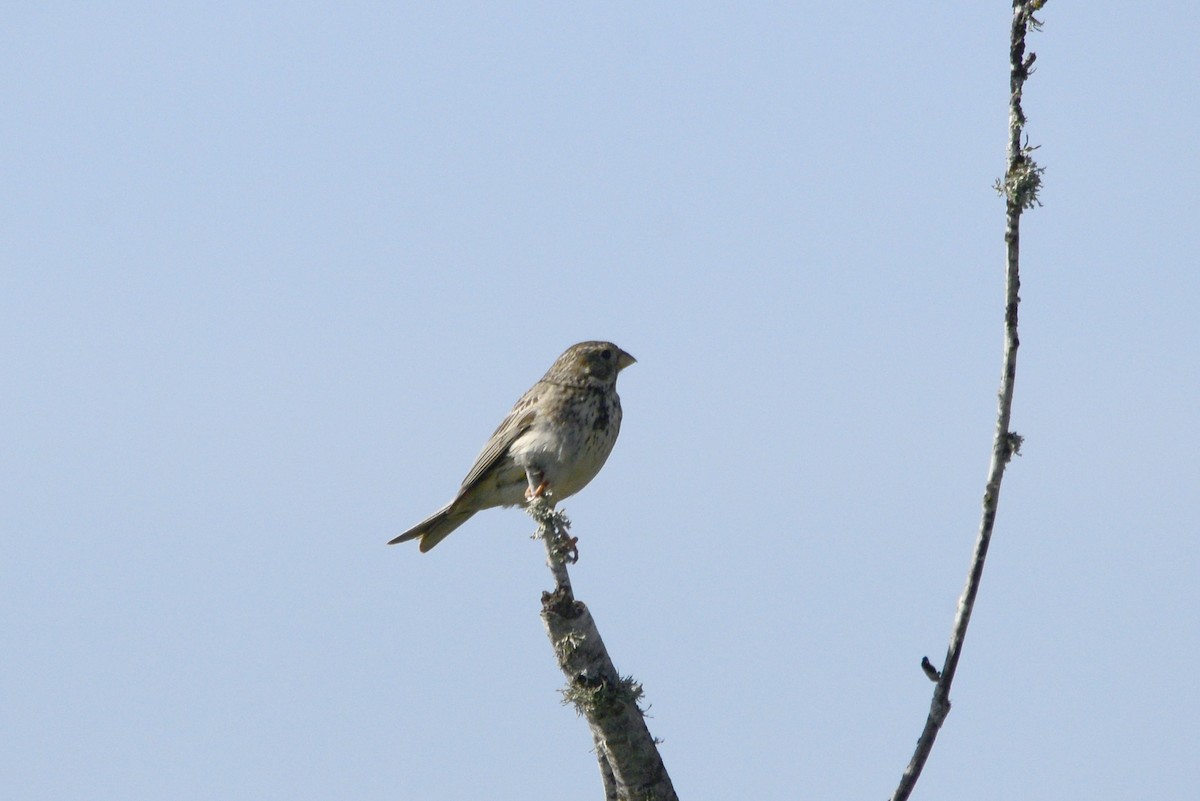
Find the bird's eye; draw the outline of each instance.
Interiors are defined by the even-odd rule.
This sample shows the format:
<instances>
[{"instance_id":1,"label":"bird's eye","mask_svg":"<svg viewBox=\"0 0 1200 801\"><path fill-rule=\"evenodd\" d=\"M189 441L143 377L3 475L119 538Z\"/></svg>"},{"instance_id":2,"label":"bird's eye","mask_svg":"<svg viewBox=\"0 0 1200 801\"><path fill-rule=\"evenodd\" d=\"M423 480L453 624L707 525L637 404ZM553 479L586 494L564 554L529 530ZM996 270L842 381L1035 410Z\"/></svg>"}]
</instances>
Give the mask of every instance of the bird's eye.
<instances>
[{"instance_id":1,"label":"bird's eye","mask_svg":"<svg viewBox=\"0 0 1200 801\"><path fill-rule=\"evenodd\" d=\"M612 357L612 351L609 349L604 349L601 353L602 358L609 361Z\"/></svg>"}]
</instances>

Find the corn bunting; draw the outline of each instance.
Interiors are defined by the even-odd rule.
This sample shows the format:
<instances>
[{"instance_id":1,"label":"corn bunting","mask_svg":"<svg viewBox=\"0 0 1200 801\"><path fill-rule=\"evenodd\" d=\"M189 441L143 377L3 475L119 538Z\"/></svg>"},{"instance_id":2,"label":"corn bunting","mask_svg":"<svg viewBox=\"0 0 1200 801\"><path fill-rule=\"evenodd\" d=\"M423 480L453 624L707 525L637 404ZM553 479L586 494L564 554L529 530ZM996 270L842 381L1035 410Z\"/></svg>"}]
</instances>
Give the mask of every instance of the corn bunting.
<instances>
[{"instance_id":1,"label":"corn bunting","mask_svg":"<svg viewBox=\"0 0 1200 801\"><path fill-rule=\"evenodd\" d=\"M619 372L637 360L610 342L590 341L576 344L563 353L543 376L518 401L485 445L452 501L425 520L394 539L389 544L420 538L420 551L427 552L477 512L499 506L525 505L533 498L548 494L558 501L578 492L597 475L615 444L623 415L615 386Z\"/></svg>"}]
</instances>

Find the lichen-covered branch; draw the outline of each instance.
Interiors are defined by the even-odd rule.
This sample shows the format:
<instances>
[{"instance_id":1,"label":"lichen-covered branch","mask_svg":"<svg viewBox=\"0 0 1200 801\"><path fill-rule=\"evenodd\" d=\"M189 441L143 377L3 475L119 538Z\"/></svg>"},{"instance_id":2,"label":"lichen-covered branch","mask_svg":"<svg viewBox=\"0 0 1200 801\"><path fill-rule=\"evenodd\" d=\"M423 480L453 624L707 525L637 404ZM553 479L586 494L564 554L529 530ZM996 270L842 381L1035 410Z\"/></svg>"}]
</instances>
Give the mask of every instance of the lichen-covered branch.
<instances>
[{"instance_id":1,"label":"lichen-covered branch","mask_svg":"<svg viewBox=\"0 0 1200 801\"><path fill-rule=\"evenodd\" d=\"M649 733L640 704L643 689L634 679L617 674L587 606L575 599L566 566L579 558L575 539L569 536L569 519L542 499L536 499L527 509L538 525L538 535L546 546L547 560L555 579L555 590L542 595L542 617L557 661L567 680L563 695L588 722L593 738L607 801L678 801L654 739Z\"/></svg>"},{"instance_id":2,"label":"lichen-covered branch","mask_svg":"<svg viewBox=\"0 0 1200 801\"><path fill-rule=\"evenodd\" d=\"M1010 429L1018 345L1019 265L1019 225L1022 212L1037 205L1043 170L1032 159L1033 148L1023 141L1026 118L1022 106L1023 89L1035 59L1035 54L1026 55L1026 35L1030 29L1039 30L1041 23L1032 15L1043 7L1045 0L1014 0L1010 42L1010 107L1006 173L1004 179L997 181L997 189L1006 199L1006 265L1003 366L998 397L997 421L982 508L982 516L967 581L959 600L945 661L940 672L925 658L921 666L935 684L930 710L913 756L891 800L903 801L909 797L927 760L941 726L950 709L949 691L955 675L980 582L997 514L1002 480L1006 466L1021 446L1022 438Z\"/></svg>"}]
</instances>

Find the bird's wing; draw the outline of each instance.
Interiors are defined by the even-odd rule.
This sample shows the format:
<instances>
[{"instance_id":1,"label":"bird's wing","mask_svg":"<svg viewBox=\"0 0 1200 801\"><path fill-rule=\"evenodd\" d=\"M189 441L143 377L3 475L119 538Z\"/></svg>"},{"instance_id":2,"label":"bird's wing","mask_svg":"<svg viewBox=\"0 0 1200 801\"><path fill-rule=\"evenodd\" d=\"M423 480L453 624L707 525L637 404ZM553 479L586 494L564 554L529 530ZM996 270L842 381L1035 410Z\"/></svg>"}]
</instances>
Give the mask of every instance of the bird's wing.
<instances>
[{"instance_id":1,"label":"bird's wing","mask_svg":"<svg viewBox=\"0 0 1200 801\"><path fill-rule=\"evenodd\" d=\"M521 400L497 428L465 477L459 490L458 497L462 497L490 470L494 467L505 454L514 441L530 429L536 416L535 403L536 399L527 397Z\"/></svg>"}]
</instances>

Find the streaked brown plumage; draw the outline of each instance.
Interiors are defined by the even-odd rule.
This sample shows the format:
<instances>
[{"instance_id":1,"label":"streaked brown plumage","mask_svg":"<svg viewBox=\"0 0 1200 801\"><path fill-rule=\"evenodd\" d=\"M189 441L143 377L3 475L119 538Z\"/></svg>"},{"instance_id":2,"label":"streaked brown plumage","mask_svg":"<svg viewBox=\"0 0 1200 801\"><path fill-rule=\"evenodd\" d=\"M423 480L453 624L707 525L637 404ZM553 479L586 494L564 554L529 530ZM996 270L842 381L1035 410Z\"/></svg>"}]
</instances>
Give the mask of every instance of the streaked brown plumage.
<instances>
[{"instance_id":1,"label":"streaked brown plumage","mask_svg":"<svg viewBox=\"0 0 1200 801\"><path fill-rule=\"evenodd\" d=\"M388 544L420 538L420 551L428 551L478 511L499 506L525 505L533 495L550 494L556 502L578 492L596 476L614 447L623 414L615 387L618 373L637 360L610 342L590 341L576 344L562 354L544 376L520 398L488 441L450 503Z\"/></svg>"}]
</instances>

